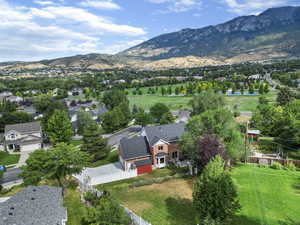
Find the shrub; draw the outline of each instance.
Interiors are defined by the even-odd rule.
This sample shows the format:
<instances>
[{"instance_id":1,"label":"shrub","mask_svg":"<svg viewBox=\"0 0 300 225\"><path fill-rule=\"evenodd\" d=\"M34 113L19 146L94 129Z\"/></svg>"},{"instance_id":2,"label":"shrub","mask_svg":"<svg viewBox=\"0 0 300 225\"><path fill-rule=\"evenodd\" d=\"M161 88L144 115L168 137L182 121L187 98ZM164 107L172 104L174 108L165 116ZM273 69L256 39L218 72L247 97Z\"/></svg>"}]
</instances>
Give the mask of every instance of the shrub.
<instances>
[{"instance_id":1,"label":"shrub","mask_svg":"<svg viewBox=\"0 0 300 225\"><path fill-rule=\"evenodd\" d=\"M286 170L291 171L296 171L297 169L297 167L293 164L295 163L289 162L285 168Z\"/></svg>"},{"instance_id":2,"label":"shrub","mask_svg":"<svg viewBox=\"0 0 300 225\"><path fill-rule=\"evenodd\" d=\"M259 166L258 164L259 168L269 168L269 165L265 164L259 164Z\"/></svg>"},{"instance_id":3,"label":"shrub","mask_svg":"<svg viewBox=\"0 0 300 225\"><path fill-rule=\"evenodd\" d=\"M84 194L84 198L86 201L90 201L91 202L92 201L97 197L94 195L95 194L89 191Z\"/></svg>"},{"instance_id":4,"label":"shrub","mask_svg":"<svg viewBox=\"0 0 300 225\"><path fill-rule=\"evenodd\" d=\"M282 164L278 162L274 162L271 164L271 168L274 169L278 170L282 170L283 168Z\"/></svg>"}]
</instances>

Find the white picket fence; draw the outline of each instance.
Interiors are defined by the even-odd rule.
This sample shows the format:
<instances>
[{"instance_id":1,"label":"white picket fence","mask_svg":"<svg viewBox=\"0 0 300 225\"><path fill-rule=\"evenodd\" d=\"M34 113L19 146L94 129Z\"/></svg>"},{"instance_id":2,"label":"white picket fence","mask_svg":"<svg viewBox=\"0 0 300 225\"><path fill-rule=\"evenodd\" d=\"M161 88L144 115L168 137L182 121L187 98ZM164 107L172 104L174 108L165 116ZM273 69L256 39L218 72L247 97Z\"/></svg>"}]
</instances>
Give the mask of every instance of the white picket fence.
<instances>
[{"instance_id":1,"label":"white picket fence","mask_svg":"<svg viewBox=\"0 0 300 225\"><path fill-rule=\"evenodd\" d=\"M90 191L90 192L94 193L97 197L101 197L104 193L105 192L100 191L92 186L90 183L90 179L89 177L85 177L84 182L79 181L80 186L80 190L83 197L83 193ZM125 212L127 215L127 216L131 218L133 225L152 225L152 224L146 221L141 217L140 217L134 213L134 212L127 208L121 205L125 210Z\"/></svg>"}]
</instances>

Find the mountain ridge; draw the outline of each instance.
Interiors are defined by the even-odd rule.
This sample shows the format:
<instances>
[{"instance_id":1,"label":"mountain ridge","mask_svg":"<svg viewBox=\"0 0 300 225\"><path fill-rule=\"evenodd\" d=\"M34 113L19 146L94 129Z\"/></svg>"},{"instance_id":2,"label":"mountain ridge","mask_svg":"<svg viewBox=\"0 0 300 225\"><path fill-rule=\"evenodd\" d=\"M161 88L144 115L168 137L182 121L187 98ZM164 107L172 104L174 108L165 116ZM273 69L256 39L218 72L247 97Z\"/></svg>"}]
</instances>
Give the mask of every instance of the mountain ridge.
<instances>
[{"instance_id":1,"label":"mountain ridge","mask_svg":"<svg viewBox=\"0 0 300 225\"><path fill-rule=\"evenodd\" d=\"M161 69L204 66L209 65L214 65L238 63L250 61L262 61L283 58L300 58L300 7L287 6L278 8L271 8L257 15L241 16L217 25L194 29L190 28L186 28L179 31L160 35L131 48L114 55L93 53L85 55L79 55L48 60L44 60L33 62L8 62L0 63L0 68L33 68L59 66L64 67L77 67L91 69L105 69L124 68L149 69Z\"/></svg>"}]
</instances>

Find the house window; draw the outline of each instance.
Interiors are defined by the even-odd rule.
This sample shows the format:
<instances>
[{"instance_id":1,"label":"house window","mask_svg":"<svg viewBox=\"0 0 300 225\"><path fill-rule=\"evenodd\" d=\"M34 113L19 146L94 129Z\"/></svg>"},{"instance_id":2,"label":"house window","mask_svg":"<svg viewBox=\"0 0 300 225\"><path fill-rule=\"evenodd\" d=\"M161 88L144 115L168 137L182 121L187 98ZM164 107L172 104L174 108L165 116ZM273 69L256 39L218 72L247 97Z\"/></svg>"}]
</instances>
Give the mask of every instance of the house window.
<instances>
[{"instance_id":1,"label":"house window","mask_svg":"<svg viewBox=\"0 0 300 225\"><path fill-rule=\"evenodd\" d=\"M163 150L164 147L161 145L159 147L158 145L158 150Z\"/></svg>"},{"instance_id":2,"label":"house window","mask_svg":"<svg viewBox=\"0 0 300 225\"><path fill-rule=\"evenodd\" d=\"M15 139L16 137L16 135L14 134L10 134L10 139Z\"/></svg>"},{"instance_id":3,"label":"house window","mask_svg":"<svg viewBox=\"0 0 300 225\"><path fill-rule=\"evenodd\" d=\"M176 151L177 152L172 152L172 157L173 159L177 159L178 157L178 152Z\"/></svg>"},{"instance_id":4,"label":"house window","mask_svg":"<svg viewBox=\"0 0 300 225\"><path fill-rule=\"evenodd\" d=\"M165 158L160 158L160 164L164 164L165 160Z\"/></svg>"}]
</instances>

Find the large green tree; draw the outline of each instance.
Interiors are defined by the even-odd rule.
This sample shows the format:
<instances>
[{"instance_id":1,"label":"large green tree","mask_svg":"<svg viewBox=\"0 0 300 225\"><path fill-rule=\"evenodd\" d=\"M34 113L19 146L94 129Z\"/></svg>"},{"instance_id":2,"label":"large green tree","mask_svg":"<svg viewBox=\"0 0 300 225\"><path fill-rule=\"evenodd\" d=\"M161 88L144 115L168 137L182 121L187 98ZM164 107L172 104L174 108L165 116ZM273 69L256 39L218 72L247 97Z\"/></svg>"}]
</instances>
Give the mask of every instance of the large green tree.
<instances>
[{"instance_id":1,"label":"large green tree","mask_svg":"<svg viewBox=\"0 0 300 225\"><path fill-rule=\"evenodd\" d=\"M83 219L83 225L128 225L132 224L130 219L126 214L124 208L123 208L119 205L117 201L108 196L104 196L100 198L99 203L87 209Z\"/></svg>"},{"instance_id":2,"label":"large green tree","mask_svg":"<svg viewBox=\"0 0 300 225\"><path fill-rule=\"evenodd\" d=\"M127 96L126 96L125 92L121 91L122 90L113 89L113 90L105 92L102 99L103 102L109 110L111 110L120 105L120 104L124 102L128 102Z\"/></svg>"},{"instance_id":3,"label":"large green tree","mask_svg":"<svg viewBox=\"0 0 300 225\"><path fill-rule=\"evenodd\" d=\"M68 114L64 111L59 110L55 110L53 114L48 121L47 128L46 132L50 139L51 143L56 144L62 142L66 142L66 143L70 142L71 138L73 135L73 131L71 123Z\"/></svg>"},{"instance_id":4,"label":"large green tree","mask_svg":"<svg viewBox=\"0 0 300 225\"><path fill-rule=\"evenodd\" d=\"M224 107L225 105L225 100L223 96L219 94L217 94L212 91L204 91L206 92L202 92L197 96L195 96L190 102L191 107L192 105L193 112L192 110L192 115L197 115L209 110L211 110Z\"/></svg>"},{"instance_id":5,"label":"large green tree","mask_svg":"<svg viewBox=\"0 0 300 225\"><path fill-rule=\"evenodd\" d=\"M95 121L90 121L86 126L83 135L83 143L81 147L81 150L89 154L91 161L94 162L101 159L105 158L111 150L106 139L102 137L101 132L98 125Z\"/></svg>"},{"instance_id":6,"label":"large green tree","mask_svg":"<svg viewBox=\"0 0 300 225\"><path fill-rule=\"evenodd\" d=\"M83 135L84 130L87 125L88 124L93 121L93 120L90 113L83 110L79 110L77 113L77 130L78 128L77 132L79 135Z\"/></svg>"},{"instance_id":7,"label":"large green tree","mask_svg":"<svg viewBox=\"0 0 300 225\"><path fill-rule=\"evenodd\" d=\"M63 189L65 186L65 181L67 177L72 175L81 173L85 166L87 166L87 161L88 157L86 153L82 152L75 146L64 143L60 143L51 149L47 150L42 149L31 153L29 157L26 161L26 165L21 168L22 172L21 177L23 178L25 185L37 185L41 181L45 179L56 180Z\"/></svg>"},{"instance_id":8,"label":"large green tree","mask_svg":"<svg viewBox=\"0 0 300 225\"><path fill-rule=\"evenodd\" d=\"M142 126L142 127L146 127L145 126L150 124L154 121L153 120L150 114L145 112L141 107L138 112L135 115L135 123Z\"/></svg>"},{"instance_id":9,"label":"large green tree","mask_svg":"<svg viewBox=\"0 0 300 225\"><path fill-rule=\"evenodd\" d=\"M199 217L199 221L205 220L206 218L210 218L216 221L221 221L226 225L240 209L241 207L238 200L238 195L236 187L231 177L229 172L225 168L225 162L220 156L216 156L206 167L194 186L193 195L193 203L195 208L198 213Z\"/></svg>"},{"instance_id":10,"label":"large green tree","mask_svg":"<svg viewBox=\"0 0 300 225\"><path fill-rule=\"evenodd\" d=\"M161 103L157 103L150 108L150 113L153 118L157 121L160 122L163 117L163 115L169 112L170 112L170 110L165 104Z\"/></svg>"},{"instance_id":11,"label":"large green tree","mask_svg":"<svg viewBox=\"0 0 300 225\"><path fill-rule=\"evenodd\" d=\"M244 140L241 133L238 125L235 121L233 116L231 112L226 109L220 108L214 110L210 110L205 112L200 115L192 117L189 121L187 125L187 131L182 137L181 143L181 147L186 155L190 158L190 160L196 164L199 151L199 145L198 140L204 137L208 134L214 134L221 138L225 145L227 156L232 160L237 160L241 158L245 155L244 147Z\"/></svg>"}]
</instances>

